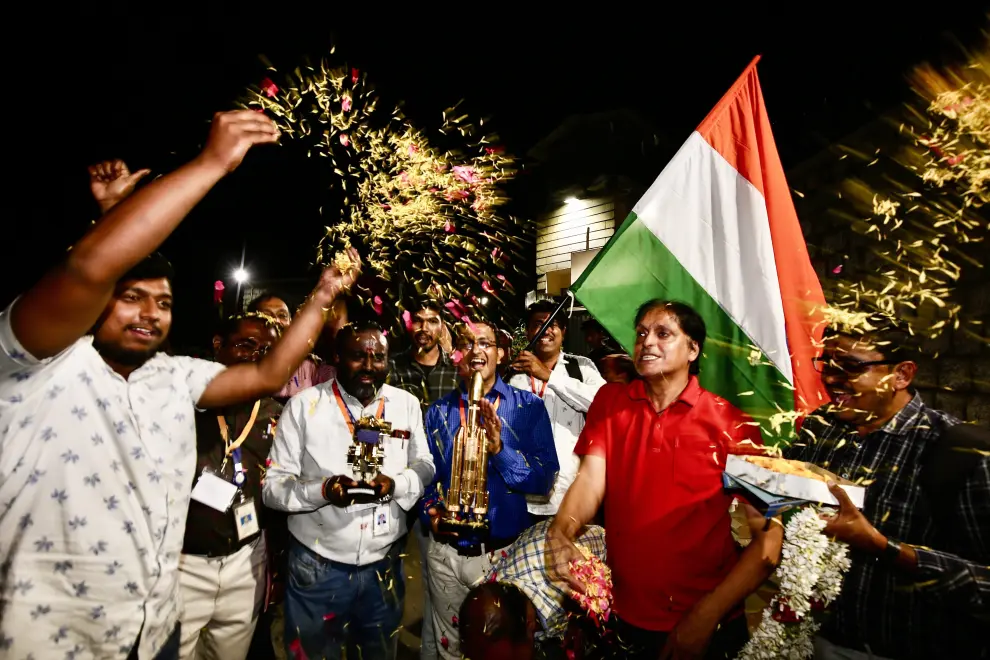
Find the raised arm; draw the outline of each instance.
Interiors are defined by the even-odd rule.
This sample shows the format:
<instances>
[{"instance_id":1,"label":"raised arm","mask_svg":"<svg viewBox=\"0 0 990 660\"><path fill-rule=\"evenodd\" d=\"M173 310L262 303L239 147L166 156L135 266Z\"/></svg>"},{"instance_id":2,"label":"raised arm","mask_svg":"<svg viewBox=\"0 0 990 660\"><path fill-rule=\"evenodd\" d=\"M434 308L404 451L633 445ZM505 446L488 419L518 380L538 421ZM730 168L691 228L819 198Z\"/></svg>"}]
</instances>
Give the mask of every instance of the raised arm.
<instances>
[{"instance_id":1,"label":"raised arm","mask_svg":"<svg viewBox=\"0 0 990 660\"><path fill-rule=\"evenodd\" d=\"M71 249L66 260L47 274L18 300L11 311L12 329L19 342L34 358L43 359L58 354L88 332L97 322L112 294L116 283L126 272L155 250L172 232L187 214L224 175L236 168L252 145L277 141L278 132L273 123L261 114L249 110L216 114L205 149L196 159L156 181L112 207Z\"/></svg>"},{"instance_id":2,"label":"raised arm","mask_svg":"<svg viewBox=\"0 0 990 660\"><path fill-rule=\"evenodd\" d=\"M309 402L303 397L293 397L283 410L269 455L262 493L265 505L273 509L294 513L313 511L329 504L323 495L323 485L326 478L322 475L308 475L304 477L302 473L302 463L306 445L306 407Z\"/></svg>"},{"instance_id":3,"label":"raised arm","mask_svg":"<svg viewBox=\"0 0 990 660\"><path fill-rule=\"evenodd\" d=\"M325 323L328 310L338 294L349 289L359 276L361 263L356 250L351 249L348 254L352 266L343 272L335 265L325 268L318 284L282 338L264 358L255 363L244 363L232 366L212 380L197 404L201 408L214 408L252 400L279 391L310 352Z\"/></svg>"}]
</instances>

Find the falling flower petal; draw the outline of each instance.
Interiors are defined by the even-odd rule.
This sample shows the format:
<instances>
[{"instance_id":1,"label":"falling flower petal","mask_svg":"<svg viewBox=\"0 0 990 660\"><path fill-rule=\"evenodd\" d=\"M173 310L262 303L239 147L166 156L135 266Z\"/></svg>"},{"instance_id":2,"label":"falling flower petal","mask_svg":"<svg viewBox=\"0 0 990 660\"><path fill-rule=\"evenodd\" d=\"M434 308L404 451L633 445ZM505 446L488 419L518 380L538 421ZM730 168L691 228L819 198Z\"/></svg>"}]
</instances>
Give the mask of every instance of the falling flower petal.
<instances>
[{"instance_id":1,"label":"falling flower petal","mask_svg":"<svg viewBox=\"0 0 990 660\"><path fill-rule=\"evenodd\" d=\"M269 78L266 78L261 81L260 87L267 97L274 98L277 94L279 90L278 86Z\"/></svg>"}]
</instances>

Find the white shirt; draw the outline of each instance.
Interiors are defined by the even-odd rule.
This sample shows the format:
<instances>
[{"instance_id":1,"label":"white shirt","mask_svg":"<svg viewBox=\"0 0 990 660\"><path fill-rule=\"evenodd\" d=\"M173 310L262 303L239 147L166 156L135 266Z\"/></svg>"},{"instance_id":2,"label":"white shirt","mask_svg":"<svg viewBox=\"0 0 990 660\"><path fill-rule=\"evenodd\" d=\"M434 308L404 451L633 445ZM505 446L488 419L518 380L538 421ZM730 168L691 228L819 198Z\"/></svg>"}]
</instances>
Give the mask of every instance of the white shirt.
<instances>
[{"instance_id":1,"label":"white shirt","mask_svg":"<svg viewBox=\"0 0 990 660\"><path fill-rule=\"evenodd\" d=\"M125 658L141 633L139 657L150 660L175 628L179 611L178 567L196 460L194 405L222 365L187 357L172 357L159 353L125 379L109 367L92 345L92 336L82 338L54 358L38 361L26 353L11 331L9 308L0 315L0 582L6 586L0 605L0 658Z\"/></svg>"},{"instance_id":2,"label":"white shirt","mask_svg":"<svg viewBox=\"0 0 990 660\"><path fill-rule=\"evenodd\" d=\"M542 397L552 424L554 441L560 466L558 474L549 496L527 495L528 509L534 515L547 516L556 514L567 490L576 477L581 460L573 452L585 422L585 414L600 387L606 382L600 374L593 361L585 357L561 354L548 380ZM508 381L511 386L540 395L543 382L524 374L516 374ZM566 364L570 360L576 360L583 377L583 382L570 377L567 372Z\"/></svg>"},{"instance_id":3,"label":"white shirt","mask_svg":"<svg viewBox=\"0 0 990 660\"><path fill-rule=\"evenodd\" d=\"M359 567L385 558L391 544L407 532L406 514L417 502L434 476L435 468L426 440L420 403L412 394L386 384L368 406L363 406L334 379L301 392L288 401L280 418L263 486L264 503L269 507L289 512L288 527L293 536L312 551L330 560ZM392 429L410 431L410 439L390 438L385 442L383 473L395 481L393 500L388 504L389 530L384 534L374 535L375 504L357 505L345 508L330 505L321 493L324 480L337 475L354 476L347 462L347 452L354 439L331 386L336 382L346 405L356 419L376 415L380 401L384 398L384 420L392 423Z\"/></svg>"}]
</instances>

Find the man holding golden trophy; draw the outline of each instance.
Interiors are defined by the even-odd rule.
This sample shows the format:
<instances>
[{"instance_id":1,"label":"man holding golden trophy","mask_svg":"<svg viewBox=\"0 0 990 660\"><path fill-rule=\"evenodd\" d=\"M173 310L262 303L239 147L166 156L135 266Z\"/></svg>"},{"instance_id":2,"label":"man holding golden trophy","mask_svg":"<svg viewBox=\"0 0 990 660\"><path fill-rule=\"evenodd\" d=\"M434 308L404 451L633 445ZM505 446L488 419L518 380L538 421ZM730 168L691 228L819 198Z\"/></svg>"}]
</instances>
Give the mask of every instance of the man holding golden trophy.
<instances>
[{"instance_id":1,"label":"man holding golden trophy","mask_svg":"<svg viewBox=\"0 0 990 660\"><path fill-rule=\"evenodd\" d=\"M533 521L527 509L526 494L547 496L559 469L550 421L543 402L531 393L508 386L495 371L506 351L498 345L498 330L488 322L478 321L456 328L455 346L461 357L458 367L461 386L435 402L426 413L424 426L437 473L426 489L422 509L422 519L432 533L428 549L429 588L433 604L433 623L441 657L452 660L461 658L456 615L469 590L483 581L503 552Z\"/></svg>"}]
</instances>

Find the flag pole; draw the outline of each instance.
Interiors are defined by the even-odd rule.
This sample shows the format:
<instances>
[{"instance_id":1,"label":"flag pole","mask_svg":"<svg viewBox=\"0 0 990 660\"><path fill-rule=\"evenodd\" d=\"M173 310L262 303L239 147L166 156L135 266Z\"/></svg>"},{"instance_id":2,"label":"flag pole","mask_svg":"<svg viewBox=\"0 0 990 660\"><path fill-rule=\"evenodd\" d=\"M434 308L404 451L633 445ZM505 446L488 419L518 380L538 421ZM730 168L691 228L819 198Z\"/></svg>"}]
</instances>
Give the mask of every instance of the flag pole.
<instances>
[{"instance_id":1,"label":"flag pole","mask_svg":"<svg viewBox=\"0 0 990 660\"><path fill-rule=\"evenodd\" d=\"M536 334L520 352L527 352L531 351L553 323L562 310L567 306L569 302L573 306L574 297L572 292L568 291L567 294L555 310L553 311L542 325ZM505 380L507 380L517 373L514 369L509 368L506 372ZM510 359L510 364L514 361L518 354Z\"/></svg>"}]
</instances>

